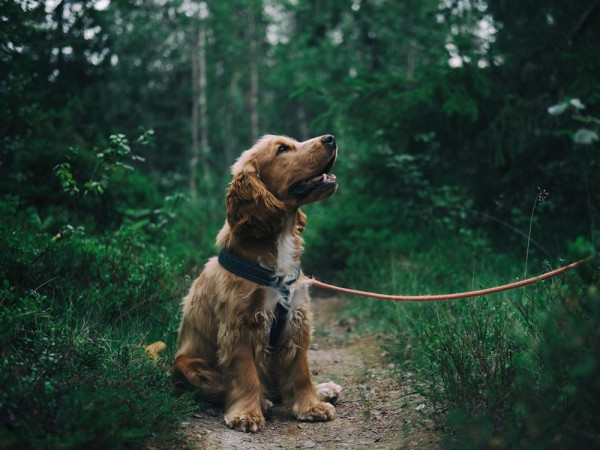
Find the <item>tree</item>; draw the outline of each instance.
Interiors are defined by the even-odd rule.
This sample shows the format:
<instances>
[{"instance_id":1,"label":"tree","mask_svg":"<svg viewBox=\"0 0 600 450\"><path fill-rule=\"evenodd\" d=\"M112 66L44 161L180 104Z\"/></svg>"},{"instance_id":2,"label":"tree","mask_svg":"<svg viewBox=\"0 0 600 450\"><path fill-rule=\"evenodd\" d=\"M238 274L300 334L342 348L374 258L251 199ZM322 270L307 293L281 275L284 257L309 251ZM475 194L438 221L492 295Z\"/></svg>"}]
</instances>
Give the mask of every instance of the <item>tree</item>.
<instances>
[{"instance_id":1,"label":"tree","mask_svg":"<svg viewBox=\"0 0 600 450\"><path fill-rule=\"evenodd\" d=\"M197 19L191 22L195 25L192 34L192 104L192 117L191 121L192 135L192 149L190 163L190 192L193 197L197 196L197 168L201 153L203 157L203 177L205 186L209 180L209 175L207 159L209 151L207 107L207 78L206 55L206 25L205 21L208 14L206 2L197 1Z\"/></svg>"}]
</instances>

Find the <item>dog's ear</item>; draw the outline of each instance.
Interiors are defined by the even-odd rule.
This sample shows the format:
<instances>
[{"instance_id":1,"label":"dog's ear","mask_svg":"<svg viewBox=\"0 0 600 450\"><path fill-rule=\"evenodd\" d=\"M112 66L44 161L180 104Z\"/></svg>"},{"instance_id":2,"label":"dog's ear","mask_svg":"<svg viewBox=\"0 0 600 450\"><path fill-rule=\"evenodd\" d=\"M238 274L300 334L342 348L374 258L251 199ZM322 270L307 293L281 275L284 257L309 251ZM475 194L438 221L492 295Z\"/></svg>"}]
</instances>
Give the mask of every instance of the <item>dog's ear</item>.
<instances>
[{"instance_id":1,"label":"dog's ear","mask_svg":"<svg viewBox=\"0 0 600 450\"><path fill-rule=\"evenodd\" d=\"M271 193L261 181L258 169L254 161L248 161L234 177L228 189L226 198L227 206L227 220L234 234L246 234L256 238L263 238L276 235L282 230L284 218L284 204Z\"/></svg>"}]
</instances>

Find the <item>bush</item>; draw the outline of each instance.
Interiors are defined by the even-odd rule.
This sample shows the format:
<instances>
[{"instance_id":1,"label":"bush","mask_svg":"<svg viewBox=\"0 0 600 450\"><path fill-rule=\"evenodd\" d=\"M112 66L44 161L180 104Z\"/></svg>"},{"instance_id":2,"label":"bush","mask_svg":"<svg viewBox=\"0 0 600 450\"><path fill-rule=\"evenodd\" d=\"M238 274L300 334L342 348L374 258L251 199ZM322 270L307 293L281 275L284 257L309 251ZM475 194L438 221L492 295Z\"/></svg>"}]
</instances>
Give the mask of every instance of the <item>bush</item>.
<instances>
[{"instance_id":1,"label":"bush","mask_svg":"<svg viewBox=\"0 0 600 450\"><path fill-rule=\"evenodd\" d=\"M32 217L32 209L21 208L18 199L11 197L0 200L0 208L7 219L0 226L3 238L0 258L4 263L1 269L0 311L2 347L1 383L4 387L0 395L2 414L0 436L4 448L35 448L143 447L152 440L173 441L184 417L191 407L190 398L174 396L169 375L145 355L141 345L152 339L174 340L179 300L176 296L184 288L174 281L181 278L168 259L144 231L126 227L101 237L88 236L80 230L55 239L43 231Z\"/></svg>"},{"instance_id":2,"label":"bush","mask_svg":"<svg viewBox=\"0 0 600 450\"><path fill-rule=\"evenodd\" d=\"M598 262L584 267L585 279L571 273L558 280L538 284L522 292L515 291L488 299L475 299L438 309L438 320L425 325L428 349L422 354L421 365L426 367L427 394L438 406L451 433L447 443L450 447L469 448L478 447L525 448L582 448L598 447L600 439L597 411L600 386L597 382L600 375L600 307L598 289L600 278Z\"/></svg>"},{"instance_id":3,"label":"bush","mask_svg":"<svg viewBox=\"0 0 600 450\"><path fill-rule=\"evenodd\" d=\"M514 356L515 379L511 393L513 410L510 423L513 440L507 442L529 448L550 447L577 448L594 448L600 446L600 419L597 413L600 402L600 276L600 265L597 261L584 268L585 274L569 274L562 283L556 283L550 291L533 297L530 317L522 321L515 334L518 351Z\"/></svg>"},{"instance_id":4,"label":"bush","mask_svg":"<svg viewBox=\"0 0 600 450\"><path fill-rule=\"evenodd\" d=\"M387 353L407 382L415 383L407 374L417 372L419 381L415 386L434 404L437 417L447 431L444 446L450 448L594 448L600 446L600 420L596 412L600 395L600 265L596 259L579 270L525 289L465 300L427 304L396 303L374 300L353 300L348 312L359 317L359 327L375 329L381 334ZM402 254L402 247L396 247L387 258L388 264L375 264L379 269L351 280L351 286L393 293L415 294L460 291L503 284L518 265L491 252L475 253L458 238L439 233L414 234L405 248L414 247L425 238L431 250ZM550 269L547 263L540 273ZM460 268L471 268L471 273Z\"/></svg>"},{"instance_id":5,"label":"bush","mask_svg":"<svg viewBox=\"0 0 600 450\"><path fill-rule=\"evenodd\" d=\"M33 292L21 299L19 307L7 308L6 302L12 300L16 303L15 290L6 281L1 293L3 305L0 315L3 323L2 339L6 345L2 353L1 382L4 387L0 396L0 401L3 412L0 431L0 440L6 448L141 448L153 440L174 439L185 413L191 409L187 397L176 398L172 394L170 377L147 357L139 345L113 340L108 334L102 335L99 330L82 324L70 326L64 317L55 314L48 306L48 299Z\"/></svg>"},{"instance_id":6,"label":"bush","mask_svg":"<svg viewBox=\"0 0 600 450\"><path fill-rule=\"evenodd\" d=\"M178 434L182 422L193 406L191 395L175 392L165 366L155 364L144 352L143 345L159 340L166 341L169 349L161 360L168 361L174 352L180 300L188 286L185 276L192 264L191 243L178 240L175 217L182 205L180 196L169 196L161 206L155 203L157 190L150 178L134 171L134 177L124 177L130 171L118 165L110 153L105 151L96 174L104 174L85 183L80 181L75 164L60 165L54 170L65 192L41 208L15 195L0 197L0 317L1 324L0 395L0 447L5 448L139 448L151 445L179 445L184 439ZM84 214L108 194L114 194L109 203L114 208L109 225ZM128 145L122 136L116 136L111 148L116 152L127 151ZM152 197L136 197L134 186L147 186ZM197 244L199 254L210 252L201 239ZM195 224L206 219L197 216Z\"/></svg>"}]
</instances>

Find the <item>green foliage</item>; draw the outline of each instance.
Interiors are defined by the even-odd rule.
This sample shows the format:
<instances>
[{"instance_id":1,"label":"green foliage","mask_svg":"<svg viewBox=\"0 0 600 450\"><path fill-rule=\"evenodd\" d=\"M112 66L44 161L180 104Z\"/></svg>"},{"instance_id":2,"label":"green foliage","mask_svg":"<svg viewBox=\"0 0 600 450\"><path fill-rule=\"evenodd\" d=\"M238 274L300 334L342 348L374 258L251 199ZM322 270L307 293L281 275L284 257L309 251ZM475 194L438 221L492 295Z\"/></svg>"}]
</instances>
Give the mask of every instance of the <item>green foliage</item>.
<instances>
[{"instance_id":1,"label":"green foliage","mask_svg":"<svg viewBox=\"0 0 600 450\"><path fill-rule=\"evenodd\" d=\"M572 136L574 144L586 145L590 145L599 140L598 135L598 130L600 130L600 119L593 116L586 116L581 112L585 109L585 105L577 98L574 98L552 106L548 108L548 112L550 115L557 116L562 114L568 110L572 110L572 118L577 121L586 125L586 128L579 128Z\"/></svg>"},{"instance_id":2,"label":"green foliage","mask_svg":"<svg viewBox=\"0 0 600 450\"><path fill-rule=\"evenodd\" d=\"M53 309L51 299L33 290L21 297L16 289L6 279L1 293L2 307L0 314L3 323L2 338L6 345L2 353L1 381L4 387L0 396L0 402L3 412L0 430L0 440L5 448L80 448L85 447L144 448L144 443L176 439L179 422L190 408L189 399L173 397L169 376L163 370L152 363L139 345L111 339L110 334L103 335L94 323L75 323Z\"/></svg>"},{"instance_id":3,"label":"green foliage","mask_svg":"<svg viewBox=\"0 0 600 450\"><path fill-rule=\"evenodd\" d=\"M599 423L597 413L599 393L597 380L600 375L600 293L600 266L597 258L575 272L520 290L460 301L432 303L394 303L377 300L348 299L346 313L358 318L359 331L376 333L403 381L412 385L434 404L437 418L444 427L444 447L453 448L594 448L600 444ZM467 237L446 232L438 226L405 234L390 241L395 247L373 251L361 265L355 259L352 266L339 275L347 286L390 293L415 294L456 292L504 284L520 271L512 258L490 252L489 242L477 248L470 247ZM574 245L570 261L598 253L589 242L579 239ZM548 263L536 270L541 273L553 268Z\"/></svg>"},{"instance_id":4,"label":"green foliage","mask_svg":"<svg viewBox=\"0 0 600 450\"><path fill-rule=\"evenodd\" d=\"M455 434L449 441L453 447L467 448L487 446L531 448L553 448L595 447L599 444L597 409L600 341L598 334L600 307L598 303L598 262L585 269L595 274L589 285L571 274L554 286L541 285L524 292L522 301L518 293L506 294L512 301L502 303L500 307L491 307L492 301L467 306L467 314L446 314L442 327L433 336L429 357L433 365L430 393L444 408L448 423ZM444 326L448 321L457 325Z\"/></svg>"},{"instance_id":5,"label":"green foliage","mask_svg":"<svg viewBox=\"0 0 600 450\"><path fill-rule=\"evenodd\" d=\"M69 220L61 225L52 216L44 217L37 208L14 196L0 197L1 222L0 269L0 319L3 324L0 334L3 342L0 375L3 386L0 401L3 413L0 425L0 438L3 448L66 448L99 447L132 448L180 442L178 434L181 422L192 406L190 395L176 396L166 369L150 360L141 347L156 340L165 340L174 351L180 298L187 287L183 274L189 267L191 257L177 259L166 249L179 237L170 229L180 208L178 195L168 197L163 207L136 216L127 209L127 202L119 200L124 211L121 226L95 234L76 222L78 212L89 207L88 203L119 189L121 163L132 154L123 135L115 135L99 160L96 171L109 189L96 189L79 183L72 173L78 165L65 163L55 167L55 173L70 195L47 211ZM96 192L96 197L85 196L86 192ZM69 197L78 199L74 207Z\"/></svg>"},{"instance_id":6,"label":"green foliage","mask_svg":"<svg viewBox=\"0 0 600 450\"><path fill-rule=\"evenodd\" d=\"M89 192L96 194L103 194L108 185L108 180L115 171L120 168L131 171L135 168L124 161L145 161L142 157L132 154L132 150L128 140L123 134L109 136L109 143L105 150L96 154L98 162L93 172L91 179L83 184L85 190L82 195L84 196ZM74 178L71 172L71 164L66 162L55 166L54 171L60 181L64 191L70 195L74 195L79 194L80 190L77 182ZM139 136L135 142L144 145L150 144L153 145L153 130L148 131L142 130L143 134Z\"/></svg>"},{"instance_id":7,"label":"green foliage","mask_svg":"<svg viewBox=\"0 0 600 450\"><path fill-rule=\"evenodd\" d=\"M513 401L515 434L530 448L557 445L567 447L598 446L600 442L598 431L600 423L596 414L600 390L597 384L600 368L598 364L600 353L600 296L598 292L600 284L600 268L596 262L584 269L591 277L586 280L570 275L565 284L559 285L551 291L535 298L531 321L536 326L522 330L517 336L520 351L514 356L516 374L513 389Z\"/></svg>"},{"instance_id":8,"label":"green foliage","mask_svg":"<svg viewBox=\"0 0 600 450\"><path fill-rule=\"evenodd\" d=\"M79 188L70 171L71 167L70 163L62 163L54 167L55 174L59 179L63 188L63 190L73 196L79 193Z\"/></svg>"}]
</instances>

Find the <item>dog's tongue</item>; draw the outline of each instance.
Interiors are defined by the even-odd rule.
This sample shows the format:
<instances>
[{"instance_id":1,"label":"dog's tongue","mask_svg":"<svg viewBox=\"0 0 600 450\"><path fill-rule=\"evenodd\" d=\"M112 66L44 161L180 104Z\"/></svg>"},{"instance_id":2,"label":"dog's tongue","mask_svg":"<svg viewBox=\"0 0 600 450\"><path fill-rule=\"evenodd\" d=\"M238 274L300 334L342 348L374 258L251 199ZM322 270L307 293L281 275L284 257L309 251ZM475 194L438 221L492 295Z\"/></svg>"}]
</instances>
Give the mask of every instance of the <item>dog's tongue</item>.
<instances>
[{"instance_id":1,"label":"dog's tongue","mask_svg":"<svg viewBox=\"0 0 600 450\"><path fill-rule=\"evenodd\" d=\"M337 177L333 174L328 174L324 173L320 175L313 178L314 179L309 180L310 183L322 182L331 181L335 181Z\"/></svg>"}]
</instances>

